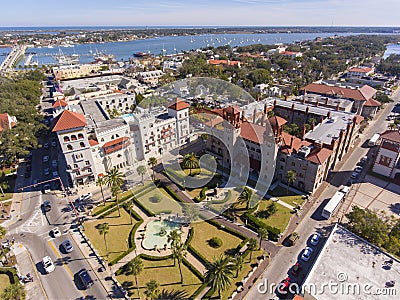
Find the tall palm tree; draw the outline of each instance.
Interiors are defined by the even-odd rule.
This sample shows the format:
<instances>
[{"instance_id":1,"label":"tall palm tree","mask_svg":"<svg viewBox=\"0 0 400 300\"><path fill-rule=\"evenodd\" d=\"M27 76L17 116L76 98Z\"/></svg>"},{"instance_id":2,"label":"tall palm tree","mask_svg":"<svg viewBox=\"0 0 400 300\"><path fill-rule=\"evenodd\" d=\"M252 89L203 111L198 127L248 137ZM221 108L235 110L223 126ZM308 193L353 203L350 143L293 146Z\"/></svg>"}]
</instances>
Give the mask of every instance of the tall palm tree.
<instances>
[{"instance_id":1,"label":"tall palm tree","mask_svg":"<svg viewBox=\"0 0 400 300\"><path fill-rule=\"evenodd\" d=\"M141 165L139 166L138 166L136 170L139 176L140 175L141 175L141 179L143 186L144 184L144 176L146 173L146 167L142 165Z\"/></svg>"},{"instance_id":2,"label":"tall palm tree","mask_svg":"<svg viewBox=\"0 0 400 300\"><path fill-rule=\"evenodd\" d=\"M192 152L193 153L189 153L185 154L185 155L183 159L182 166L185 168L190 169L190 175L192 175L192 169L200 167L199 166L199 161L197 156Z\"/></svg>"},{"instance_id":3,"label":"tall palm tree","mask_svg":"<svg viewBox=\"0 0 400 300\"><path fill-rule=\"evenodd\" d=\"M118 195L120 189L124 182L124 175L118 169L114 168L113 168L106 173L104 180L105 184L106 184L110 187L112 194L115 198L117 204L118 210L118 214L120 217L120 208L119 204Z\"/></svg>"},{"instance_id":4,"label":"tall palm tree","mask_svg":"<svg viewBox=\"0 0 400 300\"><path fill-rule=\"evenodd\" d=\"M126 266L125 267L125 273L128 275L134 275L136 283L138 294L139 300L140 298L140 291L139 289L137 276L142 272L143 268L143 262L141 258L137 256L135 258L128 262Z\"/></svg>"},{"instance_id":5,"label":"tall palm tree","mask_svg":"<svg viewBox=\"0 0 400 300\"><path fill-rule=\"evenodd\" d=\"M147 294L145 295L151 299L155 299L158 296L159 292L159 288L160 284L155 280L154 279L146 283L146 289L144 293Z\"/></svg>"},{"instance_id":6,"label":"tall palm tree","mask_svg":"<svg viewBox=\"0 0 400 300\"><path fill-rule=\"evenodd\" d=\"M167 242L170 243L171 243L171 247L172 249L181 242L181 233L177 230L175 229L168 234L167 238ZM175 265L175 256L174 258L174 267Z\"/></svg>"},{"instance_id":7,"label":"tall palm tree","mask_svg":"<svg viewBox=\"0 0 400 300\"><path fill-rule=\"evenodd\" d=\"M10 285L5 288L0 296L1 299L8 300L16 300L25 299L25 291L23 286L18 282L14 284L12 284Z\"/></svg>"},{"instance_id":8,"label":"tall palm tree","mask_svg":"<svg viewBox=\"0 0 400 300\"><path fill-rule=\"evenodd\" d=\"M246 209L250 208L249 207L250 202L253 194L252 190L247 187L244 187L241 193L237 199L238 206L239 205L246 204Z\"/></svg>"},{"instance_id":9,"label":"tall palm tree","mask_svg":"<svg viewBox=\"0 0 400 300\"><path fill-rule=\"evenodd\" d=\"M181 264L183 260L186 256L187 252L186 251L186 245L181 242L179 242L172 247L172 255L175 262L175 258L178 262L178 263L181 279L181 283L183 283L183 277L181 268Z\"/></svg>"},{"instance_id":10,"label":"tall palm tree","mask_svg":"<svg viewBox=\"0 0 400 300\"><path fill-rule=\"evenodd\" d=\"M265 240L268 236L268 230L266 228L262 227L260 227L257 232L260 239L259 242L259 247L261 250L261 246L262 240Z\"/></svg>"},{"instance_id":11,"label":"tall palm tree","mask_svg":"<svg viewBox=\"0 0 400 300\"><path fill-rule=\"evenodd\" d=\"M296 180L296 176L297 176L296 172L292 170L288 170L286 175L287 183L288 181L287 188L287 194L289 194L289 186L295 182Z\"/></svg>"},{"instance_id":12,"label":"tall palm tree","mask_svg":"<svg viewBox=\"0 0 400 300\"><path fill-rule=\"evenodd\" d=\"M104 198L103 188L102 188L105 183L104 177L102 175L100 178L99 176L97 180L96 181L96 186L99 186L101 188L101 192L103 200L104 206L106 205L105 196Z\"/></svg>"},{"instance_id":13,"label":"tall palm tree","mask_svg":"<svg viewBox=\"0 0 400 300\"><path fill-rule=\"evenodd\" d=\"M238 276L239 270L240 272L242 268L244 263L244 259L242 255L237 255L233 258L232 263L232 264L234 268L236 271L236 277L235 275L236 279Z\"/></svg>"},{"instance_id":14,"label":"tall palm tree","mask_svg":"<svg viewBox=\"0 0 400 300\"><path fill-rule=\"evenodd\" d=\"M152 176L154 181L155 179L154 168L157 164L158 163L157 158L153 157L150 157L148 160L148 165L151 166L153 174Z\"/></svg>"},{"instance_id":15,"label":"tall palm tree","mask_svg":"<svg viewBox=\"0 0 400 300\"><path fill-rule=\"evenodd\" d=\"M189 295L188 295L187 291L183 290L167 290L163 289L155 299L156 300L185 300L189 299Z\"/></svg>"},{"instance_id":16,"label":"tall palm tree","mask_svg":"<svg viewBox=\"0 0 400 300\"><path fill-rule=\"evenodd\" d=\"M109 224L107 223L101 223L96 226L96 228L101 236L102 234L103 236L106 249L106 254L108 258L108 247L106 237L107 233L108 235L109 229Z\"/></svg>"},{"instance_id":17,"label":"tall palm tree","mask_svg":"<svg viewBox=\"0 0 400 300\"><path fill-rule=\"evenodd\" d=\"M258 248L258 244L256 239L255 238L251 238L248 243L248 247L247 248L249 249L250 253L250 260L251 262L253 252Z\"/></svg>"},{"instance_id":18,"label":"tall palm tree","mask_svg":"<svg viewBox=\"0 0 400 300\"><path fill-rule=\"evenodd\" d=\"M231 264L230 257L225 257L221 255L211 263L206 264L206 270L204 280L213 290L218 292L219 298L221 298L221 292L227 289L229 286L233 277L233 265Z\"/></svg>"}]
</instances>

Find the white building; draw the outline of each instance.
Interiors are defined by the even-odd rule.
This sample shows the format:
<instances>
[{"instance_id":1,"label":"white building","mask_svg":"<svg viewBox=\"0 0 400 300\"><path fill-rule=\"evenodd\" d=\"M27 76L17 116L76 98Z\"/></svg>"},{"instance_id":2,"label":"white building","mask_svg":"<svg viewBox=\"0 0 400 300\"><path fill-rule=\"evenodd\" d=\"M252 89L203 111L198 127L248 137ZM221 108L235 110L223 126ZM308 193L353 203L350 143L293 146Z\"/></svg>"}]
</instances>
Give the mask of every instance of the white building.
<instances>
[{"instance_id":1,"label":"white building","mask_svg":"<svg viewBox=\"0 0 400 300\"><path fill-rule=\"evenodd\" d=\"M400 157L400 135L399 131L395 130L388 130L381 134L381 142L379 146L378 153L374 162L372 171L376 173L392 179L400 180L400 165L399 161Z\"/></svg>"}]
</instances>

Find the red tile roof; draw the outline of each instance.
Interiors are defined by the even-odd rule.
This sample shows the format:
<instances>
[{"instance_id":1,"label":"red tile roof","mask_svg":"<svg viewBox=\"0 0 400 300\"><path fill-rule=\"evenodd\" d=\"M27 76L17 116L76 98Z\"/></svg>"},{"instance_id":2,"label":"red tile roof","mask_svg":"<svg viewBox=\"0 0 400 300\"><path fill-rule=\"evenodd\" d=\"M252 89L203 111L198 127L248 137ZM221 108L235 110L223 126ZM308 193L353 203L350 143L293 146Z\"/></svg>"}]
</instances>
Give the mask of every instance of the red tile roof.
<instances>
[{"instance_id":1,"label":"red tile roof","mask_svg":"<svg viewBox=\"0 0 400 300\"><path fill-rule=\"evenodd\" d=\"M265 127L264 127L260 125L254 124L247 122L243 122L241 125L240 132L240 136L245 139L251 141L255 143L261 144L263 140L263 135L265 131Z\"/></svg>"},{"instance_id":2,"label":"red tile roof","mask_svg":"<svg viewBox=\"0 0 400 300\"><path fill-rule=\"evenodd\" d=\"M92 139L88 139L90 140L88 141L90 146L92 147L97 145L100 143L97 141Z\"/></svg>"},{"instance_id":3,"label":"red tile roof","mask_svg":"<svg viewBox=\"0 0 400 300\"><path fill-rule=\"evenodd\" d=\"M240 62L238 61L222 60L208 60L207 62L212 65L224 65L235 66L240 64Z\"/></svg>"},{"instance_id":4,"label":"red tile roof","mask_svg":"<svg viewBox=\"0 0 400 300\"><path fill-rule=\"evenodd\" d=\"M282 143L280 147L280 150L285 153L290 154L294 151L298 152L302 145L303 146L307 146L311 145L311 143L307 141L303 141L295 136L288 134L290 133L282 132ZM293 144L292 145L292 146L289 145Z\"/></svg>"},{"instance_id":5,"label":"red tile roof","mask_svg":"<svg viewBox=\"0 0 400 300\"><path fill-rule=\"evenodd\" d=\"M236 114L241 113L242 109L238 108L240 107L234 106L230 106L225 108L224 107L223 111L228 113L229 114Z\"/></svg>"},{"instance_id":6,"label":"red tile roof","mask_svg":"<svg viewBox=\"0 0 400 300\"><path fill-rule=\"evenodd\" d=\"M308 160L314 163L318 164L322 164L330 157L333 152L332 150L325 148L320 148L322 149L317 149L317 150L310 153L306 158Z\"/></svg>"},{"instance_id":7,"label":"red tile roof","mask_svg":"<svg viewBox=\"0 0 400 300\"><path fill-rule=\"evenodd\" d=\"M357 115L355 116L356 120L356 124L360 124L364 119L364 117L360 115Z\"/></svg>"},{"instance_id":8,"label":"red tile roof","mask_svg":"<svg viewBox=\"0 0 400 300\"><path fill-rule=\"evenodd\" d=\"M69 110L64 110L62 113L53 120L53 128L52 132L57 132L59 131L71 129L83 127L87 125L87 122L84 115L79 113L73 112Z\"/></svg>"},{"instance_id":9,"label":"red tile roof","mask_svg":"<svg viewBox=\"0 0 400 300\"><path fill-rule=\"evenodd\" d=\"M372 69L368 67L352 67L347 71L352 72L367 73L372 71Z\"/></svg>"},{"instance_id":10,"label":"red tile roof","mask_svg":"<svg viewBox=\"0 0 400 300\"><path fill-rule=\"evenodd\" d=\"M378 101L371 98L365 102L364 105L364 106L373 107L380 107L381 105L382 104Z\"/></svg>"},{"instance_id":11,"label":"red tile roof","mask_svg":"<svg viewBox=\"0 0 400 300\"><path fill-rule=\"evenodd\" d=\"M65 98L61 98L63 99L59 99L57 100L53 103L52 108L64 107L68 106L68 104L66 100L65 102Z\"/></svg>"},{"instance_id":12,"label":"red tile roof","mask_svg":"<svg viewBox=\"0 0 400 300\"><path fill-rule=\"evenodd\" d=\"M8 113L2 113L4 114L0 114L0 132L4 131L5 129L9 129L15 126L16 124L16 123L12 121L10 122L9 116Z\"/></svg>"},{"instance_id":13,"label":"red tile roof","mask_svg":"<svg viewBox=\"0 0 400 300\"><path fill-rule=\"evenodd\" d=\"M400 143L400 134L398 130L388 130L381 134L381 138L387 140L392 141L398 143Z\"/></svg>"},{"instance_id":14,"label":"red tile roof","mask_svg":"<svg viewBox=\"0 0 400 300\"><path fill-rule=\"evenodd\" d=\"M125 146L128 146L130 142L128 137L123 137L112 140L108 142L103 145L103 148L106 154L109 154L113 152L117 151L121 149Z\"/></svg>"},{"instance_id":15,"label":"red tile roof","mask_svg":"<svg viewBox=\"0 0 400 300\"><path fill-rule=\"evenodd\" d=\"M367 101L375 95L377 91L373 88L365 84L361 89L354 89L328 85L322 84L312 83L300 89L309 92L318 94L334 96L335 95L341 95L345 98L354 100L363 101Z\"/></svg>"},{"instance_id":16,"label":"red tile roof","mask_svg":"<svg viewBox=\"0 0 400 300\"><path fill-rule=\"evenodd\" d=\"M269 122L271 126L274 131L278 129L280 127L286 124L287 122L284 118L277 116L273 116L269 118L268 117L268 122Z\"/></svg>"},{"instance_id":17,"label":"red tile roof","mask_svg":"<svg viewBox=\"0 0 400 300\"><path fill-rule=\"evenodd\" d=\"M182 100L182 99L177 98L173 103L168 106L168 108L178 111L185 109L190 107L190 105Z\"/></svg>"},{"instance_id":18,"label":"red tile roof","mask_svg":"<svg viewBox=\"0 0 400 300\"><path fill-rule=\"evenodd\" d=\"M123 142L129 140L129 138L127 137L120 137L122 138L118 138L105 143L103 146L103 148L106 148Z\"/></svg>"}]
</instances>

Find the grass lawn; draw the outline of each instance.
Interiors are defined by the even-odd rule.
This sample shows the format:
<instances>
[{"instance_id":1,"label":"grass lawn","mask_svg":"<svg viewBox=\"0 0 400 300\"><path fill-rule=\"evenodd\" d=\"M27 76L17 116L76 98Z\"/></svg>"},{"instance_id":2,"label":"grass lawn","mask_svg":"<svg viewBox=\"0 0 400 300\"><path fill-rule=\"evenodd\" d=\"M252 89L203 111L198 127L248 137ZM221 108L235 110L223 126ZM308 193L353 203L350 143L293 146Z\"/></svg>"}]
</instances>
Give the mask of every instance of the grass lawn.
<instances>
[{"instance_id":1,"label":"grass lawn","mask_svg":"<svg viewBox=\"0 0 400 300\"><path fill-rule=\"evenodd\" d=\"M84 226L85 234L89 238L91 242L98 251L101 256L106 257L106 252L105 245L103 236L99 234L98 230L96 228L97 225L103 223L109 223L109 231L106 237L109 253L109 261L113 260L120 254L124 252L128 249L127 240L129 238L129 234L132 228L135 224L135 219L133 219L133 223L131 226L130 221L129 214L121 207L121 215L122 216L118 217L118 211L114 212L102 219L85 222Z\"/></svg>"},{"instance_id":2,"label":"grass lawn","mask_svg":"<svg viewBox=\"0 0 400 300\"><path fill-rule=\"evenodd\" d=\"M167 192L163 189L157 189L153 189L143 194L139 197L137 199L142 205L155 214L171 211L174 213L181 213L182 211L181 207L177 201L171 198Z\"/></svg>"},{"instance_id":3,"label":"grass lawn","mask_svg":"<svg viewBox=\"0 0 400 300\"><path fill-rule=\"evenodd\" d=\"M4 198L3 195L0 195L0 201L4 201L12 198L13 197L13 193L9 193L8 192L4 193Z\"/></svg>"},{"instance_id":4,"label":"grass lawn","mask_svg":"<svg viewBox=\"0 0 400 300\"><path fill-rule=\"evenodd\" d=\"M282 201L285 202L290 205L295 206L294 202L300 205L306 200L304 198L303 200L303 195L301 195L291 191L292 190L287 191L287 189L280 186L279 186L273 190L271 194L273 196L278 198Z\"/></svg>"},{"instance_id":5,"label":"grass lawn","mask_svg":"<svg viewBox=\"0 0 400 300\"><path fill-rule=\"evenodd\" d=\"M242 239L235 236L225 231L214 226L207 222L198 222L190 224L194 230L194 234L193 238L191 242L191 246L197 251L202 254L204 258L211 262L215 258L222 254L227 250L235 248L242 242ZM209 245L207 241L214 237L219 237L222 241L222 246L219 248L213 248Z\"/></svg>"},{"instance_id":6,"label":"grass lawn","mask_svg":"<svg viewBox=\"0 0 400 300\"><path fill-rule=\"evenodd\" d=\"M276 213L272 215L267 218L259 218L268 225L278 228L283 232L287 226L292 215L290 209L281 205L278 203L276 203L277 211ZM257 212L265 211L267 207L272 203L273 203L272 200L262 200L259 204L258 210L254 213L257 217Z\"/></svg>"},{"instance_id":7,"label":"grass lawn","mask_svg":"<svg viewBox=\"0 0 400 300\"><path fill-rule=\"evenodd\" d=\"M188 298L199 288L202 283L203 282L182 263L181 265L183 277L183 285L180 281L180 275L178 263L174 266L173 259L166 259L159 261L152 261L143 259L143 270L138 277L138 282L142 299L145 299L145 284L154 278L160 285L160 292L164 289L169 291L174 290L184 290L188 293ZM128 290L129 296L133 299L138 299L137 288L136 290L135 279L133 275L128 276L123 274L117 276L118 281Z\"/></svg>"},{"instance_id":8,"label":"grass lawn","mask_svg":"<svg viewBox=\"0 0 400 300\"><path fill-rule=\"evenodd\" d=\"M213 201L208 202L206 205L211 208L218 210L223 210L225 205L229 204L233 204L236 200L240 193L234 189L230 189L231 193L230 194L224 203L213 203Z\"/></svg>"},{"instance_id":9,"label":"grass lawn","mask_svg":"<svg viewBox=\"0 0 400 300\"><path fill-rule=\"evenodd\" d=\"M11 283L7 274L0 274L0 294L2 293L5 288L11 284Z\"/></svg>"}]
</instances>

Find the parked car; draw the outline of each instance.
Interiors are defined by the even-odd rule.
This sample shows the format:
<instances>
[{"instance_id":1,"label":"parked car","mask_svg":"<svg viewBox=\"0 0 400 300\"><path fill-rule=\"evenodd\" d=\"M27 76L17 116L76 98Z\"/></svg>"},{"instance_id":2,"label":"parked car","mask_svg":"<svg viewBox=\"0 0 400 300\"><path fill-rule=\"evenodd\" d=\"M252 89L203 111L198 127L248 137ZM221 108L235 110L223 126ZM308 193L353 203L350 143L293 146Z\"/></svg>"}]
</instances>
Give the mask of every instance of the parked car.
<instances>
[{"instance_id":1,"label":"parked car","mask_svg":"<svg viewBox=\"0 0 400 300\"><path fill-rule=\"evenodd\" d=\"M288 290L291 282L291 278L289 277L285 278L278 286L278 292L282 294L286 294L286 293Z\"/></svg>"},{"instance_id":2,"label":"parked car","mask_svg":"<svg viewBox=\"0 0 400 300\"><path fill-rule=\"evenodd\" d=\"M48 162L49 160L49 155L48 157L47 155L43 157L43 162Z\"/></svg>"},{"instance_id":3,"label":"parked car","mask_svg":"<svg viewBox=\"0 0 400 300\"><path fill-rule=\"evenodd\" d=\"M42 146L47 149L48 147L49 149L49 143L46 143Z\"/></svg>"},{"instance_id":4,"label":"parked car","mask_svg":"<svg viewBox=\"0 0 400 300\"><path fill-rule=\"evenodd\" d=\"M58 146L57 145L57 142L54 140L51 141L51 146L54 147Z\"/></svg>"},{"instance_id":5,"label":"parked car","mask_svg":"<svg viewBox=\"0 0 400 300\"><path fill-rule=\"evenodd\" d=\"M89 193L82 195L78 198L78 200L79 202L88 200L92 197L92 193L90 191Z\"/></svg>"},{"instance_id":6,"label":"parked car","mask_svg":"<svg viewBox=\"0 0 400 300\"><path fill-rule=\"evenodd\" d=\"M359 173L355 172L353 172L351 176L351 179L356 179L359 175Z\"/></svg>"},{"instance_id":7,"label":"parked car","mask_svg":"<svg viewBox=\"0 0 400 300\"><path fill-rule=\"evenodd\" d=\"M44 171L44 175L49 175L50 173L50 172L49 168L45 168Z\"/></svg>"},{"instance_id":8,"label":"parked car","mask_svg":"<svg viewBox=\"0 0 400 300\"><path fill-rule=\"evenodd\" d=\"M300 236L299 235L297 232L293 232L289 237L288 242L290 246L291 246L295 245Z\"/></svg>"},{"instance_id":9,"label":"parked car","mask_svg":"<svg viewBox=\"0 0 400 300\"><path fill-rule=\"evenodd\" d=\"M50 201L45 201L43 204L43 209L45 212L49 212L51 209L51 205Z\"/></svg>"},{"instance_id":10,"label":"parked car","mask_svg":"<svg viewBox=\"0 0 400 300\"><path fill-rule=\"evenodd\" d=\"M54 271L55 269L55 267L50 257L49 256L45 256L42 260L42 263L44 268L46 272L46 273L50 273Z\"/></svg>"},{"instance_id":11,"label":"parked car","mask_svg":"<svg viewBox=\"0 0 400 300\"><path fill-rule=\"evenodd\" d=\"M59 177L59 175L57 171L53 171L52 173L54 179L55 178Z\"/></svg>"},{"instance_id":12,"label":"parked car","mask_svg":"<svg viewBox=\"0 0 400 300\"><path fill-rule=\"evenodd\" d=\"M63 248L66 253L69 253L73 251L73 247L70 241L68 240L66 240L61 243L61 247Z\"/></svg>"},{"instance_id":13,"label":"parked car","mask_svg":"<svg viewBox=\"0 0 400 300\"><path fill-rule=\"evenodd\" d=\"M77 274L77 275L81 281L85 289L89 288L90 286L94 284L94 282L86 269L81 269Z\"/></svg>"},{"instance_id":14,"label":"parked car","mask_svg":"<svg viewBox=\"0 0 400 300\"><path fill-rule=\"evenodd\" d=\"M353 170L357 173L361 173L363 169L361 166L358 166Z\"/></svg>"},{"instance_id":15,"label":"parked car","mask_svg":"<svg viewBox=\"0 0 400 300\"><path fill-rule=\"evenodd\" d=\"M43 193L45 194L50 192L51 190L50 189L50 185L49 184L45 184L43 188Z\"/></svg>"},{"instance_id":16,"label":"parked car","mask_svg":"<svg viewBox=\"0 0 400 300\"><path fill-rule=\"evenodd\" d=\"M60 237L61 235L61 233L58 227L54 227L51 231L54 237L57 238L55 237Z\"/></svg>"},{"instance_id":17,"label":"parked car","mask_svg":"<svg viewBox=\"0 0 400 300\"><path fill-rule=\"evenodd\" d=\"M315 246L318 244L321 237L322 236L318 233L314 233L311 238L310 243Z\"/></svg>"},{"instance_id":18,"label":"parked car","mask_svg":"<svg viewBox=\"0 0 400 300\"><path fill-rule=\"evenodd\" d=\"M306 247L304 250L302 256L301 254L301 259L304 261L308 261L310 258L312 254L313 250L311 247Z\"/></svg>"},{"instance_id":19,"label":"parked car","mask_svg":"<svg viewBox=\"0 0 400 300\"><path fill-rule=\"evenodd\" d=\"M298 262L296 262L296 264L292 266L291 270L290 274L291 272L291 275L295 276L299 276L298 275L300 272L302 268L301 264Z\"/></svg>"},{"instance_id":20,"label":"parked car","mask_svg":"<svg viewBox=\"0 0 400 300\"><path fill-rule=\"evenodd\" d=\"M365 163L368 159L368 156L363 156L361 159L361 161Z\"/></svg>"},{"instance_id":21,"label":"parked car","mask_svg":"<svg viewBox=\"0 0 400 300\"><path fill-rule=\"evenodd\" d=\"M59 165L58 164L56 160L52 160L52 167L55 168Z\"/></svg>"}]
</instances>

